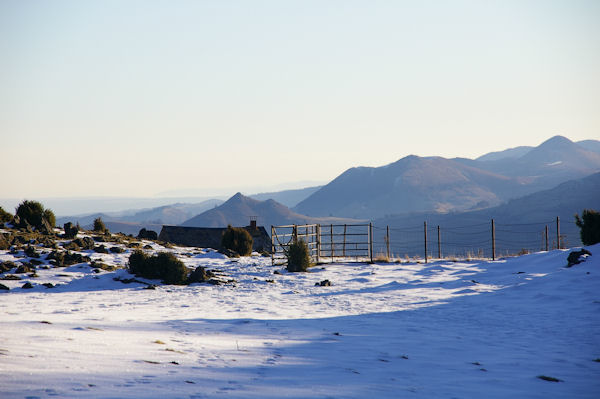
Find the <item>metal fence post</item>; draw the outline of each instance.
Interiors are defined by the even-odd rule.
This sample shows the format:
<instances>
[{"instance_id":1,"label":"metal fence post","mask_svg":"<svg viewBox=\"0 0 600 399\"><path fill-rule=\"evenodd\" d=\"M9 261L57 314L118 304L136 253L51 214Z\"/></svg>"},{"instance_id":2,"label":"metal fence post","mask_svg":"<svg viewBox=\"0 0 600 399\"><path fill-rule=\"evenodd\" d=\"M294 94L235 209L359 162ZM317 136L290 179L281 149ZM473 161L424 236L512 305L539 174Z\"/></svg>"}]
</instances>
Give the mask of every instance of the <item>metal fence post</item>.
<instances>
[{"instance_id":1,"label":"metal fence post","mask_svg":"<svg viewBox=\"0 0 600 399\"><path fill-rule=\"evenodd\" d=\"M492 238L492 259L494 262L495 258L496 251L495 240L495 224L494 219L491 220Z\"/></svg>"},{"instance_id":2,"label":"metal fence post","mask_svg":"<svg viewBox=\"0 0 600 399\"><path fill-rule=\"evenodd\" d=\"M271 226L271 254L272 266L274 266L274 255L275 251L274 240L275 229L274 226Z\"/></svg>"},{"instance_id":3,"label":"metal fence post","mask_svg":"<svg viewBox=\"0 0 600 399\"><path fill-rule=\"evenodd\" d=\"M386 226L386 249L388 261L390 260L390 239L389 230L389 226L390 225Z\"/></svg>"},{"instance_id":4,"label":"metal fence post","mask_svg":"<svg viewBox=\"0 0 600 399\"><path fill-rule=\"evenodd\" d=\"M369 224L369 250L370 262L373 263L373 226L371 221Z\"/></svg>"},{"instance_id":5,"label":"metal fence post","mask_svg":"<svg viewBox=\"0 0 600 399\"><path fill-rule=\"evenodd\" d=\"M438 247L438 259L440 259L442 258L441 253L441 234L440 227L438 224L437 229Z\"/></svg>"},{"instance_id":6,"label":"metal fence post","mask_svg":"<svg viewBox=\"0 0 600 399\"><path fill-rule=\"evenodd\" d=\"M428 259L427 236L427 223L425 220L424 225L424 247L425 263L428 263Z\"/></svg>"},{"instance_id":7,"label":"metal fence post","mask_svg":"<svg viewBox=\"0 0 600 399\"><path fill-rule=\"evenodd\" d=\"M556 218L556 235L557 249L561 249L560 236L560 220L558 216Z\"/></svg>"}]
</instances>

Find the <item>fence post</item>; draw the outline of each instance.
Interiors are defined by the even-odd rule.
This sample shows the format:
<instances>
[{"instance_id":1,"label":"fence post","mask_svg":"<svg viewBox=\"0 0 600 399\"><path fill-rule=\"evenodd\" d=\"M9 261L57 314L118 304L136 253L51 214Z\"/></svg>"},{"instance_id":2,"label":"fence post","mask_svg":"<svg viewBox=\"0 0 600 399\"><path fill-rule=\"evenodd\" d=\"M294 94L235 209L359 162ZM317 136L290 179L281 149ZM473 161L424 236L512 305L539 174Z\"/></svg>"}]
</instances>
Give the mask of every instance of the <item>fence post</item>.
<instances>
[{"instance_id":1,"label":"fence post","mask_svg":"<svg viewBox=\"0 0 600 399\"><path fill-rule=\"evenodd\" d=\"M546 225L545 228L545 251L548 252L549 248L548 228L548 225Z\"/></svg>"},{"instance_id":2,"label":"fence post","mask_svg":"<svg viewBox=\"0 0 600 399\"><path fill-rule=\"evenodd\" d=\"M369 224L369 250L370 262L373 263L373 226L371 221Z\"/></svg>"},{"instance_id":3,"label":"fence post","mask_svg":"<svg viewBox=\"0 0 600 399\"><path fill-rule=\"evenodd\" d=\"M557 249L561 249L560 236L560 220L558 216L556 218L556 235Z\"/></svg>"},{"instance_id":4,"label":"fence post","mask_svg":"<svg viewBox=\"0 0 600 399\"><path fill-rule=\"evenodd\" d=\"M316 224L316 239L317 251L316 258L318 264L320 261L321 241L320 228L320 224Z\"/></svg>"},{"instance_id":5,"label":"fence post","mask_svg":"<svg viewBox=\"0 0 600 399\"><path fill-rule=\"evenodd\" d=\"M496 253L495 236L495 223L493 218L491 221L492 239L492 259L494 262Z\"/></svg>"},{"instance_id":6,"label":"fence post","mask_svg":"<svg viewBox=\"0 0 600 399\"><path fill-rule=\"evenodd\" d=\"M386 226L386 249L388 261L390 260L390 241L389 230L389 226L390 225Z\"/></svg>"},{"instance_id":7,"label":"fence post","mask_svg":"<svg viewBox=\"0 0 600 399\"><path fill-rule=\"evenodd\" d=\"M347 226L348 225L344 224L344 228L343 243L343 257L347 256L346 255L346 250L345 252L346 246L346 238Z\"/></svg>"},{"instance_id":8,"label":"fence post","mask_svg":"<svg viewBox=\"0 0 600 399\"><path fill-rule=\"evenodd\" d=\"M333 233L333 226L334 225L330 224L330 239L331 249L330 247L331 253L331 260L333 263L334 257L334 250Z\"/></svg>"},{"instance_id":9,"label":"fence post","mask_svg":"<svg viewBox=\"0 0 600 399\"><path fill-rule=\"evenodd\" d=\"M275 252L274 241L273 239L275 230L273 224L271 227L271 254L272 266L274 266L274 254Z\"/></svg>"},{"instance_id":10,"label":"fence post","mask_svg":"<svg viewBox=\"0 0 600 399\"><path fill-rule=\"evenodd\" d=\"M297 243L298 241L298 236L297 225L293 225L292 238L293 236L293 243Z\"/></svg>"},{"instance_id":11,"label":"fence post","mask_svg":"<svg viewBox=\"0 0 600 399\"><path fill-rule=\"evenodd\" d=\"M424 256L425 262L426 263L428 263L428 257L427 250L428 252L427 243L427 223L425 220L424 225L424 252L425 258Z\"/></svg>"},{"instance_id":12,"label":"fence post","mask_svg":"<svg viewBox=\"0 0 600 399\"><path fill-rule=\"evenodd\" d=\"M437 229L438 247L438 259L440 259L442 258L441 253L441 234L440 227L438 224Z\"/></svg>"}]
</instances>

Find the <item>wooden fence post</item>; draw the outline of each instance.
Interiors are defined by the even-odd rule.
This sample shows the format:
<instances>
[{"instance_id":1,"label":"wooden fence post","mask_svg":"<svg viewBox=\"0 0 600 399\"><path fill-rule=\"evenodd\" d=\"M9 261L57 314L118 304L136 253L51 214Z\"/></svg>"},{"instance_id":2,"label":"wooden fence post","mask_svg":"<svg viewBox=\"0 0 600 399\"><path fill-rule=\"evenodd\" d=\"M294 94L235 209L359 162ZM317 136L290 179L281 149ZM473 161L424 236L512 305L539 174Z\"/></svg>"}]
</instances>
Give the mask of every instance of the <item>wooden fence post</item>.
<instances>
[{"instance_id":1,"label":"wooden fence post","mask_svg":"<svg viewBox=\"0 0 600 399\"><path fill-rule=\"evenodd\" d=\"M425 258L424 256L425 262L426 263L428 263L428 257L427 250L428 252L427 243L427 223L425 220L424 225L424 252Z\"/></svg>"},{"instance_id":2,"label":"wooden fence post","mask_svg":"<svg viewBox=\"0 0 600 399\"><path fill-rule=\"evenodd\" d=\"M440 259L442 258L441 253L441 234L440 227L438 224L437 229L438 247L438 259Z\"/></svg>"},{"instance_id":3,"label":"wooden fence post","mask_svg":"<svg viewBox=\"0 0 600 399\"><path fill-rule=\"evenodd\" d=\"M560 220L558 216L556 218L556 235L557 249L561 249L560 236Z\"/></svg>"},{"instance_id":4,"label":"wooden fence post","mask_svg":"<svg viewBox=\"0 0 600 399\"><path fill-rule=\"evenodd\" d=\"M495 260L496 251L495 238L495 224L494 219L491 220L492 238L492 260Z\"/></svg>"},{"instance_id":5,"label":"wooden fence post","mask_svg":"<svg viewBox=\"0 0 600 399\"><path fill-rule=\"evenodd\" d=\"M297 225L293 225L293 230L292 234L293 238L293 243L297 243L298 241L298 234Z\"/></svg>"}]
</instances>

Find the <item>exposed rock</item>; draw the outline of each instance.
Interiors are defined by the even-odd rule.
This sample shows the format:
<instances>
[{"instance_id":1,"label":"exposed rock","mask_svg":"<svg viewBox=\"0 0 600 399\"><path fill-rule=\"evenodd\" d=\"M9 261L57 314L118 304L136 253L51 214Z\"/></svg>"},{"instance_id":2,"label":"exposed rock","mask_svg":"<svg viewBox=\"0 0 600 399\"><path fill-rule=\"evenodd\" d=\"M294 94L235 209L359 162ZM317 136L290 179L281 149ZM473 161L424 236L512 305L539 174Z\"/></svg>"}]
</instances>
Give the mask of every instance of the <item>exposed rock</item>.
<instances>
[{"instance_id":1,"label":"exposed rock","mask_svg":"<svg viewBox=\"0 0 600 399\"><path fill-rule=\"evenodd\" d=\"M80 254L76 253L54 251L48 255L48 259L50 259L52 264L58 267L63 267L79 263L88 262L92 261L88 256L84 256Z\"/></svg>"},{"instance_id":2,"label":"exposed rock","mask_svg":"<svg viewBox=\"0 0 600 399\"><path fill-rule=\"evenodd\" d=\"M0 290L6 290L6 291L10 290L10 288L2 284L0 284Z\"/></svg>"},{"instance_id":3,"label":"exposed rock","mask_svg":"<svg viewBox=\"0 0 600 399\"><path fill-rule=\"evenodd\" d=\"M327 280L324 280L318 283L315 283L315 286L330 286L333 284L330 281L330 280L325 279Z\"/></svg>"},{"instance_id":4,"label":"exposed rock","mask_svg":"<svg viewBox=\"0 0 600 399\"><path fill-rule=\"evenodd\" d=\"M25 250L24 252L25 254L26 255L31 258L39 258L40 254L36 250L34 246L28 245Z\"/></svg>"},{"instance_id":5,"label":"exposed rock","mask_svg":"<svg viewBox=\"0 0 600 399\"><path fill-rule=\"evenodd\" d=\"M10 235L0 234L0 250L6 250L10 249Z\"/></svg>"},{"instance_id":6,"label":"exposed rock","mask_svg":"<svg viewBox=\"0 0 600 399\"><path fill-rule=\"evenodd\" d=\"M108 253L108 250L104 245L94 246L94 251L97 253Z\"/></svg>"},{"instance_id":7,"label":"exposed rock","mask_svg":"<svg viewBox=\"0 0 600 399\"><path fill-rule=\"evenodd\" d=\"M45 286L47 288L54 288L55 286L54 284L50 283L45 283L41 285Z\"/></svg>"},{"instance_id":8,"label":"exposed rock","mask_svg":"<svg viewBox=\"0 0 600 399\"><path fill-rule=\"evenodd\" d=\"M203 267L202 266L198 266L190 275L188 278L188 284L195 283L197 283L208 282L214 275L211 271L207 270Z\"/></svg>"},{"instance_id":9,"label":"exposed rock","mask_svg":"<svg viewBox=\"0 0 600 399\"><path fill-rule=\"evenodd\" d=\"M21 274L30 273L33 271L32 268L25 264L19 265L15 272L17 274Z\"/></svg>"},{"instance_id":10,"label":"exposed rock","mask_svg":"<svg viewBox=\"0 0 600 399\"><path fill-rule=\"evenodd\" d=\"M21 280L21 277L11 274L0 277L0 280Z\"/></svg>"},{"instance_id":11,"label":"exposed rock","mask_svg":"<svg viewBox=\"0 0 600 399\"><path fill-rule=\"evenodd\" d=\"M124 249L123 248L116 246L114 246L110 248L110 252L113 253L123 253L124 251Z\"/></svg>"},{"instance_id":12,"label":"exposed rock","mask_svg":"<svg viewBox=\"0 0 600 399\"><path fill-rule=\"evenodd\" d=\"M22 287L24 289L32 289L34 287L30 282L26 282Z\"/></svg>"},{"instance_id":13,"label":"exposed rock","mask_svg":"<svg viewBox=\"0 0 600 399\"><path fill-rule=\"evenodd\" d=\"M569 254L567 259L568 263L569 264L565 267L571 267L584 261L587 257L593 255L589 251L584 248L583 248L579 251L573 251Z\"/></svg>"},{"instance_id":14,"label":"exposed rock","mask_svg":"<svg viewBox=\"0 0 600 399\"><path fill-rule=\"evenodd\" d=\"M42 218L42 223L39 229L38 230L43 234L50 235L54 234L53 226L51 225L50 224L46 218Z\"/></svg>"},{"instance_id":15,"label":"exposed rock","mask_svg":"<svg viewBox=\"0 0 600 399\"><path fill-rule=\"evenodd\" d=\"M224 248L220 248L218 252L223 254L225 255L229 258L239 258L239 254L236 252L229 249Z\"/></svg>"},{"instance_id":16,"label":"exposed rock","mask_svg":"<svg viewBox=\"0 0 600 399\"><path fill-rule=\"evenodd\" d=\"M79 230L79 227L71 222L68 222L64 224L64 233L65 231L64 237L70 239L75 238Z\"/></svg>"},{"instance_id":17,"label":"exposed rock","mask_svg":"<svg viewBox=\"0 0 600 399\"><path fill-rule=\"evenodd\" d=\"M72 243L74 243L80 247L81 248L86 250L90 250L94 249L95 243L95 242L92 238L88 237L81 237L83 238L78 238L72 241Z\"/></svg>"},{"instance_id":18,"label":"exposed rock","mask_svg":"<svg viewBox=\"0 0 600 399\"><path fill-rule=\"evenodd\" d=\"M9 271L18 266L14 263L10 261L5 261L0 263L0 273L8 272Z\"/></svg>"}]
</instances>

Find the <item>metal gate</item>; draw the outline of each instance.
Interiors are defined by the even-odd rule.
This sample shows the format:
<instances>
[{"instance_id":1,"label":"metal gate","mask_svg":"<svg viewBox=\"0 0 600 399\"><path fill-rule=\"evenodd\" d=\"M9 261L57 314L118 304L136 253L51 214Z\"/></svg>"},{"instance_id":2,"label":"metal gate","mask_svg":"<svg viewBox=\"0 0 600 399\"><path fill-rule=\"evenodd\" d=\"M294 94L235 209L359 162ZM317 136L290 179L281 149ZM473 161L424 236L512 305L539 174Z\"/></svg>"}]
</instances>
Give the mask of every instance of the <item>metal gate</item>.
<instances>
[{"instance_id":1,"label":"metal gate","mask_svg":"<svg viewBox=\"0 0 600 399\"><path fill-rule=\"evenodd\" d=\"M282 265L287 263L286 253L291 244L300 240L304 241L308 246L311 259L314 263L332 262L336 260L355 261L373 261L373 228L371 223L367 224L315 224L275 226L271 226L272 258L272 265Z\"/></svg>"}]
</instances>

